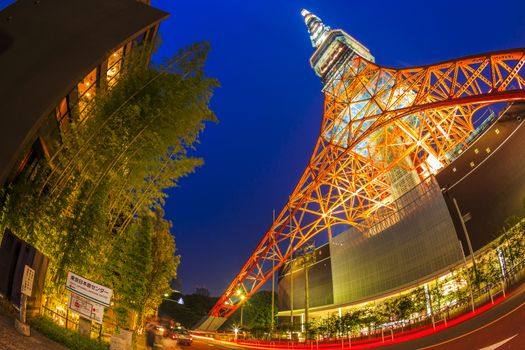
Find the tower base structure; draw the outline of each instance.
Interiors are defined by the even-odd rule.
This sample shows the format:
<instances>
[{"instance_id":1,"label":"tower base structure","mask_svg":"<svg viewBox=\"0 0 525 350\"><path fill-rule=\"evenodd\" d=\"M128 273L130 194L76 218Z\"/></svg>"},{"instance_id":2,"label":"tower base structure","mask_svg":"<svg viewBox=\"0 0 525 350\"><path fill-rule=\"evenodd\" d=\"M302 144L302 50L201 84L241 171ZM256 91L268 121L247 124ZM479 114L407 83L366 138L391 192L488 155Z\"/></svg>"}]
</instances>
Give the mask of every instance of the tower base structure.
<instances>
[{"instance_id":1,"label":"tower base structure","mask_svg":"<svg viewBox=\"0 0 525 350\"><path fill-rule=\"evenodd\" d=\"M487 223L494 228L500 220L488 220L495 214L499 217L512 214L514 206L503 205L495 211L489 207L503 197L503 202L516 201L522 192L513 169L502 173L509 179L489 184L485 176L472 176L504 153L506 159L519 159L516 149L523 149L520 144L511 152L503 152L503 144L510 144L501 138L511 124L501 119L487 137L479 138L486 128L491 126L503 103L517 103L525 101L525 48L476 55L425 66L396 69L378 65L368 49L343 30L332 30L313 14L303 9L303 16L315 51L310 60L310 64L323 83L324 110L319 137L308 164L287 202L249 258L210 312L210 316L229 317L307 244L325 239L343 244L331 250L341 252L336 268L319 268L323 277L330 271L339 278L311 282L311 286L334 285L348 291L340 295L344 303L384 292L431 274L461 259L458 237L471 255L495 230L487 230ZM485 201L486 196L472 201L470 187L479 192L495 190L490 202ZM426 189L421 183L433 177L433 184ZM343 231L349 231L345 240L335 237ZM322 304L338 302L325 300L326 293L318 292L322 296ZM348 285L349 270L356 279ZM356 255L347 256L351 246ZM508 184L513 191L501 191ZM477 234L474 221L483 232ZM458 203L459 208L451 207L449 202ZM312 266L312 281L316 274ZM338 300L338 294L334 292L332 297ZM491 167L487 174L495 173Z\"/></svg>"},{"instance_id":2,"label":"tower base structure","mask_svg":"<svg viewBox=\"0 0 525 350\"><path fill-rule=\"evenodd\" d=\"M224 317L206 316L200 320L193 328L197 331L208 332L216 332L224 323L228 319Z\"/></svg>"}]
</instances>

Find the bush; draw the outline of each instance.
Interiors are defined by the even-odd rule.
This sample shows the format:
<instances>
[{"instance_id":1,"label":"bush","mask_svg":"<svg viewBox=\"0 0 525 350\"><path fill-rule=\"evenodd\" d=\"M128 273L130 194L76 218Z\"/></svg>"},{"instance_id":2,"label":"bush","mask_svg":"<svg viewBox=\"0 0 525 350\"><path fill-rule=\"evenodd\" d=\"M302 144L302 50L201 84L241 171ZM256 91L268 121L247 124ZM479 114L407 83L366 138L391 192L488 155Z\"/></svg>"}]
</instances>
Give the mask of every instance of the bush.
<instances>
[{"instance_id":1,"label":"bush","mask_svg":"<svg viewBox=\"0 0 525 350\"><path fill-rule=\"evenodd\" d=\"M93 340L74 331L63 328L57 325L50 319L42 317L39 317L28 320L31 327L49 338L71 349L78 350L109 350L109 344L100 342Z\"/></svg>"}]
</instances>

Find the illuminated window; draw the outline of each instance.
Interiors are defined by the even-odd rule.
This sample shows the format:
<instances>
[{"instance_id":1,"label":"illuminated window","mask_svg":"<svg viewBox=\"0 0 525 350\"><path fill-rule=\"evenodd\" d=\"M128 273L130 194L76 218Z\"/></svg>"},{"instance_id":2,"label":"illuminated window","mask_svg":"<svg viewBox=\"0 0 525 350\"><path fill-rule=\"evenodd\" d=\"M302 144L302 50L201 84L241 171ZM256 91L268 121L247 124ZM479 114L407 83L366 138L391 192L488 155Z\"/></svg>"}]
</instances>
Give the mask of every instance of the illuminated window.
<instances>
[{"instance_id":1,"label":"illuminated window","mask_svg":"<svg viewBox=\"0 0 525 350\"><path fill-rule=\"evenodd\" d=\"M488 146L486 149L487 154L488 153L492 152L491 151L491 150Z\"/></svg>"},{"instance_id":2,"label":"illuminated window","mask_svg":"<svg viewBox=\"0 0 525 350\"><path fill-rule=\"evenodd\" d=\"M106 79L110 88L113 87L118 80L120 73L122 65L122 59L124 51L124 47L117 50L109 56L108 61L107 70L107 74Z\"/></svg>"},{"instance_id":3,"label":"illuminated window","mask_svg":"<svg viewBox=\"0 0 525 350\"><path fill-rule=\"evenodd\" d=\"M83 120L87 115L89 111L88 105L92 101L95 96L96 92L97 68L94 68L78 85L79 103L80 119Z\"/></svg>"},{"instance_id":4,"label":"illuminated window","mask_svg":"<svg viewBox=\"0 0 525 350\"><path fill-rule=\"evenodd\" d=\"M56 109L56 118L59 124L60 129L63 133L67 130L67 126L70 120L70 115L69 110L68 101L67 97L64 97L60 102Z\"/></svg>"},{"instance_id":5,"label":"illuminated window","mask_svg":"<svg viewBox=\"0 0 525 350\"><path fill-rule=\"evenodd\" d=\"M498 128L496 129L495 130L496 135L497 134L501 133L500 132Z\"/></svg>"},{"instance_id":6,"label":"illuminated window","mask_svg":"<svg viewBox=\"0 0 525 350\"><path fill-rule=\"evenodd\" d=\"M470 166L473 167L475 166L475 163L474 162L470 162Z\"/></svg>"},{"instance_id":7,"label":"illuminated window","mask_svg":"<svg viewBox=\"0 0 525 350\"><path fill-rule=\"evenodd\" d=\"M455 167L452 169L454 173L455 171L456 173L457 169Z\"/></svg>"},{"instance_id":8,"label":"illuminated window","mask_svg":"<svg viewBox=\"0 0 525 350\"><path fill-rule=\"evenodd\" d=\"M477 148L474 150L475 154L478 154L479 152L479 150Z\"/></svg>"}]
</instances>

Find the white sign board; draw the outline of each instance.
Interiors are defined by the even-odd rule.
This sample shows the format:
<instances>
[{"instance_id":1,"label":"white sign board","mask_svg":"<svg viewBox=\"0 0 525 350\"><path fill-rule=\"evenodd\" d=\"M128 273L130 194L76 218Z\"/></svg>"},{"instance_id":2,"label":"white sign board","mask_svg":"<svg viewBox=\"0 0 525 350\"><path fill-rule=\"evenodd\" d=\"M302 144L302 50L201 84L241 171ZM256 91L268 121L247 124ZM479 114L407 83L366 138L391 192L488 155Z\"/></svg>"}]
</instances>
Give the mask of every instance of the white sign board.
<instances>
[{"instance_id":1,"label":"white sign board","mask_svg":"<svg viewBox=\"0 0 525 350\"><path fill-rule=\"evenodd\" d=\"M69 309L82 315L98 323L102 323L104 310L104 306L101 305L81 296L81 295L71 292L70 291L68 301L68 305Z\"/></svg>"},{"instance_id":2,"label":"white sign board","mask_svg":"<svg viewBox=\"0 0 525 350\"><path fill-rule=\"evenodd\" d=\"M21 286L21 293L26 295L29 297L31 296L35 273L35 270L31 268L27 265L25 265L24 270L23 278Z\"/></svg>"},{"instance_id":3,"label":"white sign board","mask_svg":"<svg viewBox=\"0 0 525 350\"><path fill-rule=\"evenodd\" d=\"M80 295L87 299L99 304L106 306L110 306L110 302L112 295L112 291L110 288L100 285L85 278L75 274L71 272L68 272L67 280L66 284L66 288L70 291Z\"/></svg>"}]
</instances>

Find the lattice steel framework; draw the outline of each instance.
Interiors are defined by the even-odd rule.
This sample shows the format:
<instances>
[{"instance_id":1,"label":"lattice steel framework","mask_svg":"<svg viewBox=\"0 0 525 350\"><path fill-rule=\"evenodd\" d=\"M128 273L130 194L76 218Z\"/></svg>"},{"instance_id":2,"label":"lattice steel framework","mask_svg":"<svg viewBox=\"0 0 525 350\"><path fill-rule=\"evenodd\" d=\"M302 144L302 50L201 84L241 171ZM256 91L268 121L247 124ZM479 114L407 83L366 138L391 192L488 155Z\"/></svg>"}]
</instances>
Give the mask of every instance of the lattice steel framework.
<instances>
[{"instance_id":1,"label":"lattice steel framework","mask_svg":"<svg viewBox=\"0 0 525 350\"><path fill-rule=\"evenodd\" d=\"M373 212L394 210L392 203L396 198L395 183L401 177L415 177L418 181L453 161L469 143L475 130L473 115L482 107L499 102L525 100L525 49L517 49L477 55L426 66L402 69L387 68L378 65L347 45L343 50L336 48L325 61L332 65L316 69L324 81L324 113L319 137L308 165L287 203L248 260L212 309L210 316L227 318L271 277L293 253L312 238L321 233L332 234L331 228L338 224L352 225L360 228L371 223L370 216ZM330 36L334 33L316 17L304 10L305 20L310 31L317 55L327 55Z\"/></svg>"}]
</instances>

